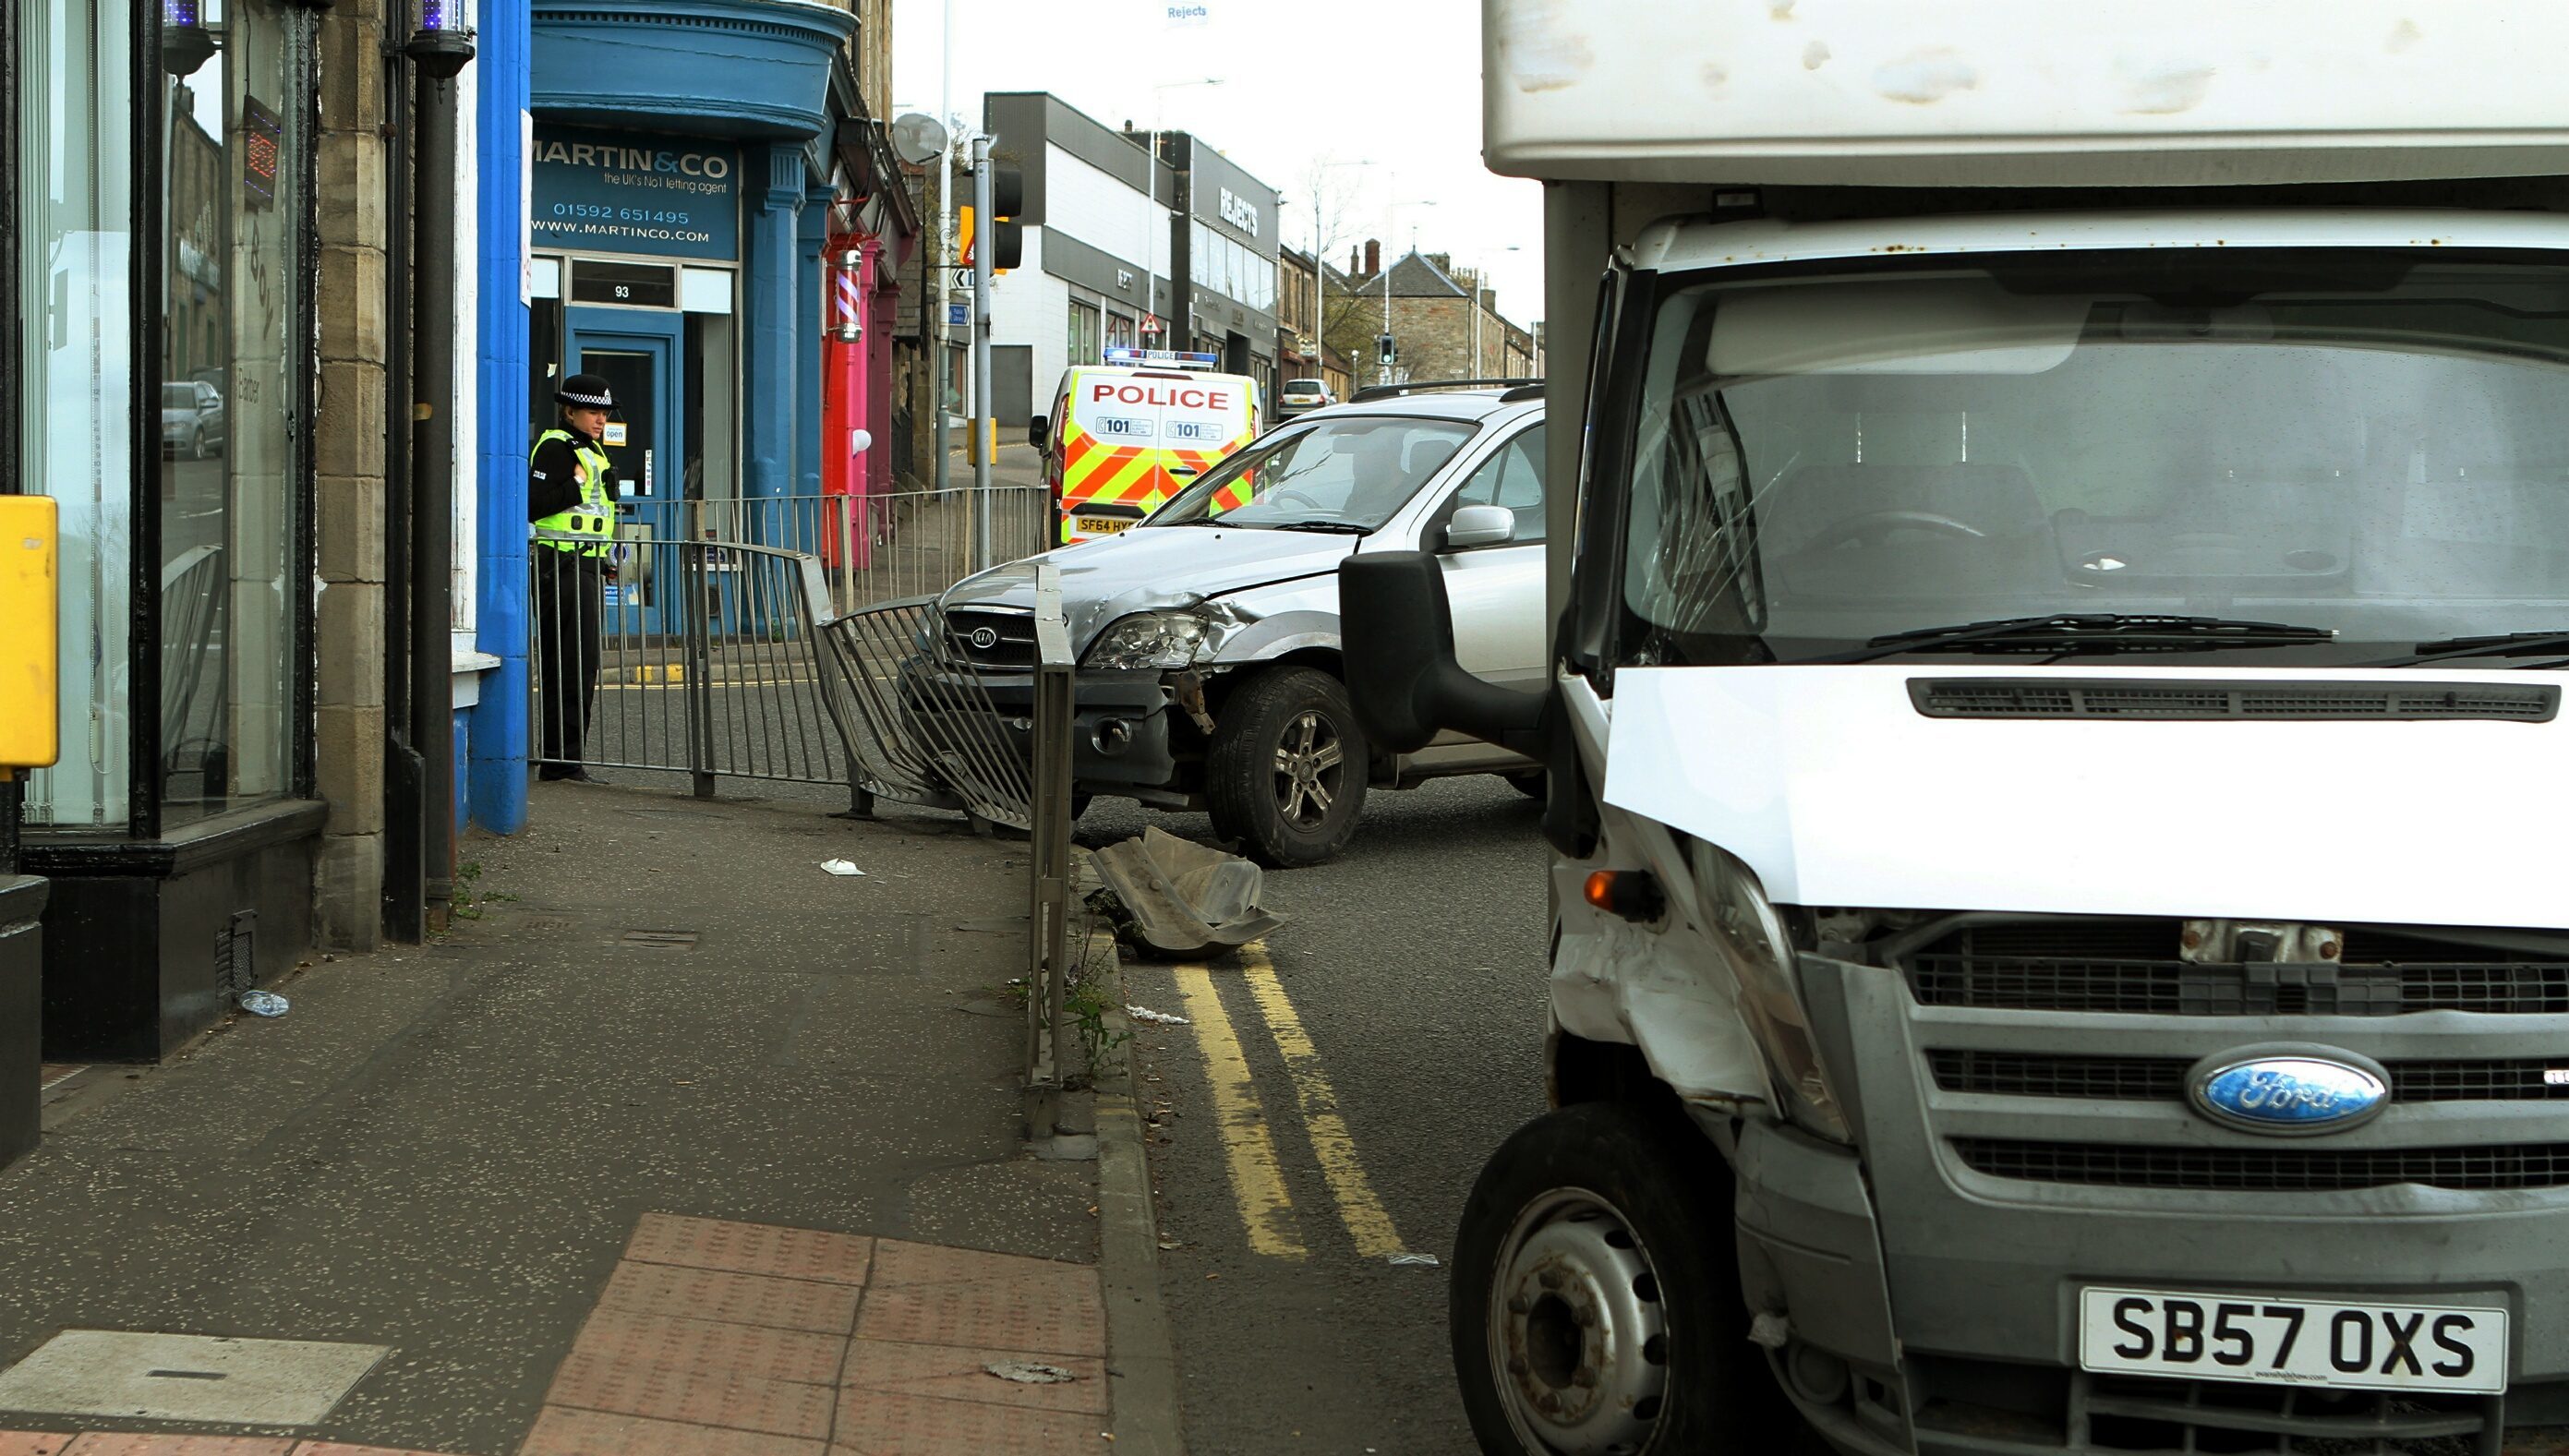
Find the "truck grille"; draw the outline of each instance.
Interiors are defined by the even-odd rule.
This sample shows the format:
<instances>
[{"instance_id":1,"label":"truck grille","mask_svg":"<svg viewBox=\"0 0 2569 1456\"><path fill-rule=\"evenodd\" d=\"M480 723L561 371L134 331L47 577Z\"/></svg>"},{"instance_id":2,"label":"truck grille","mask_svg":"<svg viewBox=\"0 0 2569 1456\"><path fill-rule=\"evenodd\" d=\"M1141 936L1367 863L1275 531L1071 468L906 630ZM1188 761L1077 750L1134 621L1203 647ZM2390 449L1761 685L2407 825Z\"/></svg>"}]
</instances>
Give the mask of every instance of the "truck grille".
<instances>
[{"instance_id":1,"label":"truck grille","mask_svg":"<svg viewBox=\"0 0 2569 1456\"><path fill-rule=\"evenodd\" d=\"M2247 1147L2166 1147L2047 1142L1972 1137L1952 1140L1957 1154L1976 1172L2011 1180L2127 1188L2262 1192L2319 1192L2359 1190L2409 1184L2457 1190L2527 1190L2569 1187L2569 1144L2518 1144L2416 1149L2322 1149Z\"/></svg>"},{"instance_id":2,"label":"truck grille","mask_svg":"<svg viewBox=\"0 0 2569 1456\"><path fill-rule=\"evenodd\" d=\"M1938 1086L1948 1091L1991 1095L2171 1102L2183 1099L2190 1060L2174 1058L2063 1055L2008 1051L1940 1049L1927 1053ZM2569 1051L2559 1057L2488 1060L2419 1060L2386 1062L2394 1102L2569 1100Z\"/></svg>"},{"instance_id":3,"label":"truck grille","mask_svg":"<svg viewBox=\"0 0 2569 1456\"><path fill-rule=\"evenodd\" d=\"M2569 959L2481 949L2391 932L2347 929L2342 959L2336 962L2229 964L2187 962L2176 953L2181 925L2167 919L2082 921L2029 921L1963 928L1904 960L1914 994L1925 1005L2008 1010L2195 1016L2292 1015L2386 1016L2439 1009L2505 1015L2569 1015Z\"/></svg>"},{"instance_id":4,"label":"truck grille","mask_svg":"<svg viewBox=\"0 0 2569 1456\"><path fill-rule=\"evenodd\" d=\"M957 607L943 613L941 659L984 670L1031 669L1038 657L1033 617L1031 612L991 608Z\"/></svg>"}]
</instances>

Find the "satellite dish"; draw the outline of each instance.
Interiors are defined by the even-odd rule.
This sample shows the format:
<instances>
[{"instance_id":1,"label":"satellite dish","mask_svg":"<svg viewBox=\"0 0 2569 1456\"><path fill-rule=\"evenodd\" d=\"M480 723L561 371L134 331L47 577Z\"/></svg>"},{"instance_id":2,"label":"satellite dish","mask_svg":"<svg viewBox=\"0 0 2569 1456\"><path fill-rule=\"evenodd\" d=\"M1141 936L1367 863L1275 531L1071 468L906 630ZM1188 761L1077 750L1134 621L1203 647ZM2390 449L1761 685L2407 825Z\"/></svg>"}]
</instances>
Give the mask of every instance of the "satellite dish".
<instances>
[{"instance_id":1,"label":"satellite dish","mask_svg":"<svg viewBox=\"0 0 2569 1456\"><path fill-rule=\"evenodd\" d=\"M891 141L897 156L908 165L920 166L935 159L947 149L949 138L946 128L929 115L915 112L901 116L890 127Z\"/></svg>"}]
</instances>

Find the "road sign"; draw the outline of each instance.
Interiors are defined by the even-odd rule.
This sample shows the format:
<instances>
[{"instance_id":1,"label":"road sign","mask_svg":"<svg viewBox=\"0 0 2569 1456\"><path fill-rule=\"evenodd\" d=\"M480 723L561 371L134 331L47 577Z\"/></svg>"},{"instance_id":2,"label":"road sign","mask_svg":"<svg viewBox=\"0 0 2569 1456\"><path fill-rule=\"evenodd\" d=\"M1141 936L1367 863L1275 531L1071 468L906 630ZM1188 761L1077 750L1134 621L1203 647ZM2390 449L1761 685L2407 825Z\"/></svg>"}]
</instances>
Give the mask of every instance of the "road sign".
<instances>
[{"instance_id":1,"label":"road sign","mask_svg":"<svg viewBox=\"0 0 2569 1456\"><path fill-rule=\"evenodd\" d=\"M951 301L947 306L947 322L949 326L963 326L969 324L969 304Z\"/></svg>"},{"instance_id":2,"label":"road sign","mask_svg":"<svg viewBox=\"0 0 2569 1456\"><path fill-rule=\"evenodd\" d=\"M1145 336L1165 333L1165 325L1156 315L1146 313L1140 324L1140 332Z\"/></svg>"}]
</instances>

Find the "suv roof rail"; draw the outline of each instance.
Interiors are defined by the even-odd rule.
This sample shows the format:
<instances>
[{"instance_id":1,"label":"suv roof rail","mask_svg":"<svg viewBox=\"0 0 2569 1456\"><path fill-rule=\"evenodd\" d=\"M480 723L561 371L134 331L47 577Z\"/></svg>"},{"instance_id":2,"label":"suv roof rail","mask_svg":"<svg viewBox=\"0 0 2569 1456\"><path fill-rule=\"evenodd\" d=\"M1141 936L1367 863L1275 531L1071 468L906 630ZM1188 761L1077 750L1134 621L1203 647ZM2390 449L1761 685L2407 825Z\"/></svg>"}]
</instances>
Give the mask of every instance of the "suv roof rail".
<instances>
[{"instance_id":1,"label":"suv roof rail","mask_svg":"<svg viewBox=\"0 0 2569 1456\"><path fill-rule=\"evenodd\" d=\"M1502 398L1510 400L1540 396L1544 381L1539 378L1502 378L1442 380L1371 386L1358 389L1348 396L1348 403L1395 398L1419 392L1449 390L1500 389L1508 392Z\"/></svg>"}]
</instances>

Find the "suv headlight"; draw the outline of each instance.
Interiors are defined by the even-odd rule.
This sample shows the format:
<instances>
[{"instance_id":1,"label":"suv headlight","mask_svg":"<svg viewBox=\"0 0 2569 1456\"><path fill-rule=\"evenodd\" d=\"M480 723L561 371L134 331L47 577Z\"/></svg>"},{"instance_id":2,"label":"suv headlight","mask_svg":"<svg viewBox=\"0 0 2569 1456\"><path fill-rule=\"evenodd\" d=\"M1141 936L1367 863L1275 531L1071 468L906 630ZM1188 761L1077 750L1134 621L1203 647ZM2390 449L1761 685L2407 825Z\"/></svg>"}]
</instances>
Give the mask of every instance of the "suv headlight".
<instances>
[{"instance_id":1,"label":"suv headlight","mask_svg":"<svg viewBox=\"0 0 2569 1456\"><path fill-rule=\"evenodd\" d=\"M1124 617L1103 632L1081 661L1084 667L1105 670L1173 669L1191 666L1211 656L1221 643L1215 624L1202 615L1185 612L1147 612Z\"/></svg>"}]
</instances>

